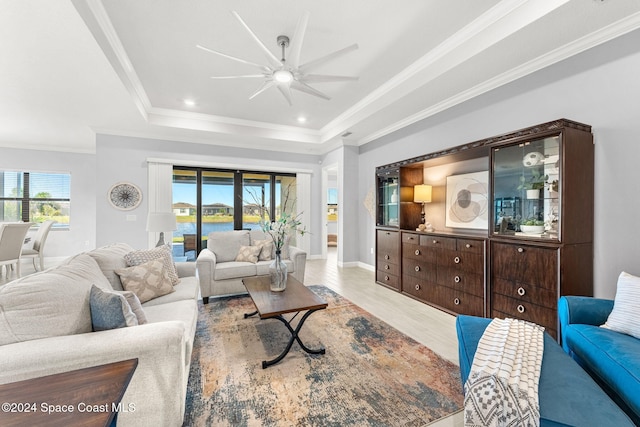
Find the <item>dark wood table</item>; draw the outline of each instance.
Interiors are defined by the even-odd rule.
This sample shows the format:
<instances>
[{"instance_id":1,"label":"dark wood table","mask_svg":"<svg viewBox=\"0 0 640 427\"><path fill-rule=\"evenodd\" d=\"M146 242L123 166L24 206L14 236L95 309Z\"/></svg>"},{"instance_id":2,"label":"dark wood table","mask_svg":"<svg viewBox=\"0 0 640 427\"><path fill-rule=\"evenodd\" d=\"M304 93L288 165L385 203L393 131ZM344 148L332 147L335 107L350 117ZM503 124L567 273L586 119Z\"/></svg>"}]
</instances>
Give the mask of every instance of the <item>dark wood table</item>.
<instances>
[{"instance_id":1,"label":"dark wood table","mask_svg":"<svg viewBox=\"0 0 640 427\"><path fill-rule=\"evenodd\" d=\"M325 348L313 350L306 347L299 337L299 333L305 321L313 312L327 308L327 302L314 293L292 276L288 275L286 290L282 292L274 292L270 290L270 276L257 276L243 279L244 284L256 307L256 311L244 315L245 319L258 313L261 319L273 318L282 321L291 334L289 342L280 355L271 360L262 362L263 369L279 362L287 355L296 340L304 351L310 354L325 354ZM303 311L307 311L300 320L295 329L291 326L291 322ZM283 315L287 313L296 313L289 321Z\"/></svg>"},{"instance_id":2,"label":"dark wood table","mask_svg":"<svg viewBox=\"0 0 640 427\"><path fill-rule=\"evenodd\" d=\"M123 361L6 384L0 385L0 402L2 406L0 413L0 426L108 426L115 422L118 411L135 411L135 402L127 402L121 405L120 402L138 364L138 358Z\"/></svg>"}]
</instances>

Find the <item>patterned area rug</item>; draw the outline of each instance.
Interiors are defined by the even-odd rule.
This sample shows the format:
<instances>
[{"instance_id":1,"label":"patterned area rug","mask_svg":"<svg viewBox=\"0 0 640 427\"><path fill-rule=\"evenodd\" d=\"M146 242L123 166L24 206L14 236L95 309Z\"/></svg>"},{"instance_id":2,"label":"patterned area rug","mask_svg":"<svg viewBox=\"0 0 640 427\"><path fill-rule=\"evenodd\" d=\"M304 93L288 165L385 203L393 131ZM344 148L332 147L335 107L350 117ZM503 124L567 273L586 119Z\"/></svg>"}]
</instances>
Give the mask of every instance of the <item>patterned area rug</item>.
<instances>
[{"instance_id":1,"label":"patterned area rug","mask_svg":"<svg viewBox=\"0 0 640 427\"><path fill-rule=\"evenodd\" d=\"M328 302L328 308L312 314L306 321L300 333L303 344L312 349L325 346L326 355L312 355L305 353L296 342L287 356L278 364L262 369L262 360L275 358L285 346L290 335L283 324L275 319L261 320L256 316L244 320L243 315L255 310L250 298L245 296L211 299L208 305L201 305L190 373L184 426L423 426L462 409L463 399L458 367L340 296L324 286L309 287Z\"/></svg>"}]
</instances>

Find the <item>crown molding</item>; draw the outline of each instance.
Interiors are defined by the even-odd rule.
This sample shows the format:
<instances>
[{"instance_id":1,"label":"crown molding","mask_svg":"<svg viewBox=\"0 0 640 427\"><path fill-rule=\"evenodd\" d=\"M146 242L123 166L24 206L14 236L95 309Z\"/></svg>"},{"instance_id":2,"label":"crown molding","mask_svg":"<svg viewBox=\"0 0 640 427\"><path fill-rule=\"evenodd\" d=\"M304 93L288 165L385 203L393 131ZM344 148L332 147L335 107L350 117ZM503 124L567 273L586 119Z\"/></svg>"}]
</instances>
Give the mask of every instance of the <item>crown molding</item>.
<instances>
[{"instance_id":1,"label":"crown molding","mask_svg":"<svg viewBox=\"0 0 640 427\"><path fill-rule=\"evenodd\" d=\"M499 75L485 81L469 89L459 93L430 107L357 140L357 144L361 146L429 117L504 85L592 48L640 28L640 13L636 13L609 25L599 30L551 51Z\"/></svg>"}]
</instances>

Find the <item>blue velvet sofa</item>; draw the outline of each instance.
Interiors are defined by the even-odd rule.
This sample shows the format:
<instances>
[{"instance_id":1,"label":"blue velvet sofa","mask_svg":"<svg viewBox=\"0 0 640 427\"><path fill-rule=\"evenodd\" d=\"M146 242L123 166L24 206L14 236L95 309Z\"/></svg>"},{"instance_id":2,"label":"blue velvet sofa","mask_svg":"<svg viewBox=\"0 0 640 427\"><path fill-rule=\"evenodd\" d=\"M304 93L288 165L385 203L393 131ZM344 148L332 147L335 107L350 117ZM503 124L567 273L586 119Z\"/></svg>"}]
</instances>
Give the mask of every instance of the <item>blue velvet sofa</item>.
<instances>
[{"instance_id":1,"label":"blue velvet sofa","mask_svg":"<svg viewBox=\"0 0 640 427\"><path fill-rule=\"evenodd\" d=\"M640 426L640 339L599 327L607 321L615 301L588 297L566 296L559 299L558 307L563 349L576 360L629 416L636 424Z\"/></svg>"},{"instance_id":2,"label":"blue velvet sofa","mask_svg":"<svg viewBox=\"0 0 640 427\"><path fill-rule=\"evenodd\" d=\"M633 426L632 422L625 414L603 391L586 372L567 355L551 336L545 333L544 340L544 350L539 385L540 427L575 426L617 426ZM459 356L462 384L467 381L479 340L491 319L461 315L456 318L456 325L459 349Z\"/></svg>"}]
</instances>

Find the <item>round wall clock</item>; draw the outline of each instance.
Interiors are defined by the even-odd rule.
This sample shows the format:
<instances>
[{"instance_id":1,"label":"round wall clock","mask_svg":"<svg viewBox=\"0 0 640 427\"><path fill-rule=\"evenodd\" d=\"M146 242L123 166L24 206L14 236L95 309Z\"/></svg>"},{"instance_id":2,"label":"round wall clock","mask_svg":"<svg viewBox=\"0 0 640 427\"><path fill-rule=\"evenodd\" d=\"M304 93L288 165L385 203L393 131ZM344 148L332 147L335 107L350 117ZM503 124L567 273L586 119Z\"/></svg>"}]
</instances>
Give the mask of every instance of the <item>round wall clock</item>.
<instances>
[{"instance_id":1,"label":"round wall clock","mask_svg":"<svg viewBox=\"0 0 640 427\"><path fill-rule=\"evenodd\" d=\"M112 206L121 210L130 210L135 208L142 202L142 192L136 185L131 183L121 182L113 185L109 190L108 195L108 199Z\"/></svg>"}]
</instances>

